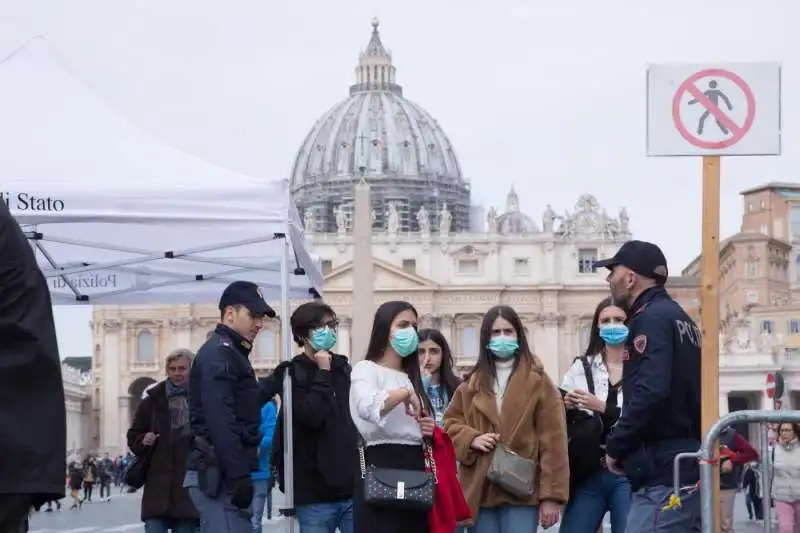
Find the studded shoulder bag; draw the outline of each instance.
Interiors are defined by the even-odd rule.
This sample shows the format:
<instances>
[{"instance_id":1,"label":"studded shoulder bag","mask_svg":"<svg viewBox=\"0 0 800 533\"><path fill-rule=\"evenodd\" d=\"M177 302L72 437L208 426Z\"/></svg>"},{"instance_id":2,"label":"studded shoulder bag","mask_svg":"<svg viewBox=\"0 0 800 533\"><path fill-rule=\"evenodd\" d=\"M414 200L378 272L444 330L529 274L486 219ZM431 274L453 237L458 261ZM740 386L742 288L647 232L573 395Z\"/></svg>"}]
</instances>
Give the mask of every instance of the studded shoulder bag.
<instances>
[{"instance_id":1,"label":"studded shoulder bag","mask_svg":"<svg viewBox=\"0 0 800 533\"><path fill-rule=\"evenodd\" d=\"M364 442L359 443L359 452L360 466L364 489L364 499L367 504L378 506L427 511L433 507L435 485L438 481L435 462L433 458L432 447L425 439L423 443L426 471L407 470L384 468L367 465L365 457Z\"/></svg>"}]
</instances>

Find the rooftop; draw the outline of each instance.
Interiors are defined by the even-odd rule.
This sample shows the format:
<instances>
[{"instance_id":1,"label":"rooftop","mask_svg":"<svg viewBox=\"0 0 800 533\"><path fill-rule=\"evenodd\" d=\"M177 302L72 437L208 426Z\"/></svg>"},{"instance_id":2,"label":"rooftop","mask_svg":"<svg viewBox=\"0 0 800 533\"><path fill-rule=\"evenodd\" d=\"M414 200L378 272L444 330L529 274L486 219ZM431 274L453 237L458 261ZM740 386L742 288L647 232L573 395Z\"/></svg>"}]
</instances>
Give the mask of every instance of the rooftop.
<instances>
[{"instance_id":1,"label":"rooftop","mask_svg":"<svg viewBox=\"0 0 800 533\"><path fill-rule=\"evenodd\" d=\"M776 190L779 192L783 191L800 193L800 183L784 182L770 182L739 192L742 196L766 190Z\"/></svg>"}]
</instances>

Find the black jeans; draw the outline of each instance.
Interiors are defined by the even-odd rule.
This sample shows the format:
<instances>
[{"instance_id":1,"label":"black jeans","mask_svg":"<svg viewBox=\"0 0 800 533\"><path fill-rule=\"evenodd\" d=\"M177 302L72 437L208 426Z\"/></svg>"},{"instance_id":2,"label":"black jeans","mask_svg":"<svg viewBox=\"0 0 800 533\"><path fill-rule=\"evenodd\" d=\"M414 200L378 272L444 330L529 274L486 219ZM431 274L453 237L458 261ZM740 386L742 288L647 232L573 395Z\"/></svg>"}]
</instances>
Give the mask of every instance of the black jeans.
<instances>
[{"instance_id":1,"label":"black jeans","mask_svg":"<svg viewBox=\"0 0 800 533\"><path fill-rule=\"evenodd\" d=\"M763 520L763 501L762 497L746 495L746 505L748 513L750 519Z\"/></svg>"}]
</instances>

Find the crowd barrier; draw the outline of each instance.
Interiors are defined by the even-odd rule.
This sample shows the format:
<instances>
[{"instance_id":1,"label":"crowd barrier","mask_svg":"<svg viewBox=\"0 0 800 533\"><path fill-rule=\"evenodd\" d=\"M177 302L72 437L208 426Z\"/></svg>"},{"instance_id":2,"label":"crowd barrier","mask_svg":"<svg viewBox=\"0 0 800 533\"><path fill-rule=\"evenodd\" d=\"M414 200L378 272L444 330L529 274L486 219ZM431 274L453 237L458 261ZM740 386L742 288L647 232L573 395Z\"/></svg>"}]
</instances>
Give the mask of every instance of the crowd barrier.
<instances>
[{"instance_id":1,"label":"crowd barrier","mask_svg":"<svg viewBox=\"0 0 800 533\"><path fill-rule=\"evenodd\" d=\"M767 411L745 410L724 415L712 426L704 437L701 447L698 452L677 454L674 463L674 493L664 512L669 512L669 509L680 505L680 495L687 490L694 490L694 487L680 487L680 465L683 460L692 459L699 461L700 473L699 489L701 502L702 533L716 533L714 526L715 517L712 479L713 475L713 466L720 454L716 443L721 432L727 427L740 423L760 423L759 432L760 446L753 446L759 450L761 462L761 479L764 519L764 529L766 533L772 533L771 476L771 459L767 423L776 423L787 422L800 423L800 411Z\"/></svg>"}]
</instances>

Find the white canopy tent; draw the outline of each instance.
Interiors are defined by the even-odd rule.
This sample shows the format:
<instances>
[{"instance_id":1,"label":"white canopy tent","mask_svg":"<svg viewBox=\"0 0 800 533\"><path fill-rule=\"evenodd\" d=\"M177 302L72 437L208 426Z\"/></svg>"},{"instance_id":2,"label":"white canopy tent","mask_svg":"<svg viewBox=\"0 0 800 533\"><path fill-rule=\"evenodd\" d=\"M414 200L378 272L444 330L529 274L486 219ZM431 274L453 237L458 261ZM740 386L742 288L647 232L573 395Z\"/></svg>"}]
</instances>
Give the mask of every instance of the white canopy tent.
<instances>
[{"instance_id":1,"label":"white canopy tent","mask_svg":"<svg viewBox=\"0 0 800 533\"><path fill-rule=\"evenodd\" d=\"M306 250L301 221L291 201L287 180L257 180L193 158L152 139L119 117L70 73L42 38L35 38L0 60L0 200L6 203L36 250L37 260L48 279L55 304L143 304L215 302L227 283L240 278L258 283L267 299L281 299L281 317L289 315L289 299L322 294L322 276L317 263ZM292 409L285 410L285 436L287 505L292 508ZM282 320L283 357L290 358L292 337L288 320ZM284 402L291 406L291 387L285 386Z\"/></svg>"},{"instance_id":2,"label":"white canopy tent","mask_svg":"<svg viewBox=\"0 0 800 533\"><path fill-rule=\"evenodd\" d=\"M238 278L257 282L268 299L280 299L283 280L288 278L288 298L307 298L312 293L321 294L322 274L305 247L302 226L291 201L287 180L266 180L242 175L186 155L149 137L118 116L66 69L42 38L35 38L0 60L0 174L0 195L30 238L56 304L139 304L215 302L226 284ZM281 260L286 258L288 273L281 275Z\"/></svg>"}]
</instances>

